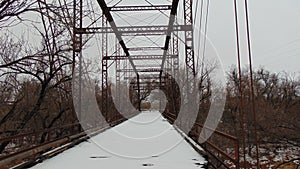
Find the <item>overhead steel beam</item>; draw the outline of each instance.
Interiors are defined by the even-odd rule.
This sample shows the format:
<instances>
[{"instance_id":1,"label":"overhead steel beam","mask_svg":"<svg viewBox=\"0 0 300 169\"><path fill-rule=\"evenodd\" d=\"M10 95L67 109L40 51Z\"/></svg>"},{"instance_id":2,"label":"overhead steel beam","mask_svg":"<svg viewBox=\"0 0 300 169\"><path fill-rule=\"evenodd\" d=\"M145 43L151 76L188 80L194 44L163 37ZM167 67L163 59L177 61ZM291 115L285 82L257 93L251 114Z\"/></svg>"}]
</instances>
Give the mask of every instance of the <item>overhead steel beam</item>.
<instances>
[{"instance_id":1,"label":"overhead steel beam","mask_svg":"<svg viewBox=\"0 0 300 169\"><path fill-rule=\"evenodd\" d=\"M136 36L134 37L141 36L162 36L166 35L166 32L145 32L143 33L123 33L122 36L132 36L130 37Z\"/></svg>"},{"instance_id":2,"label":"overhead steel beam","mask_svg":"<svg viewBox=\"0 0 300 169\"><path fill-rule=\"evenodd\" d=\"M131 58L128 50L117 27L109 10L106 3L105 4L105 0L97 0L97 1L101 8L103 12L103 13L107 19L107 21L108 21L120 44L124 52L128 58L131 65L134 71L137 75L138 77L138 73L134 64Z\"/></svg>"},{"instance_id":3,"label":"overhead steel beam","mask_svg":"<svg viewBox=\"0 0 300 169\"><path fill-rule=\"evenodd\" d=\"M149 75L140 75L139 79L140 77L140 80L158 80L159 78L159 74L151 74ZM125 75L124 80L135 79L137 78L135 77L128 77L126 76ZM164 77L162 78L166 78L168 77Z\"/></svg>"},{"instance_id":4,"label":"overhead steel beam","mask_svg":"<svg viewBox=\"0 0 300 169\"><path fill-rule=\"evenodd\" d=\"M183 31L192 30L192 29L191 25L181 25L171 26L171 27L167 25L158 25L154 26L129 26L117 27L117 30L120 35L137 34L145 35L143 34L148 33L149 33L162 35L167 34L170 36L172 31ZM75 31L80 34L86 34L105 33L115 33L115 30L110 27L94 27L92 28L80 28Z\"/></svg>"},{"instance_id":5,"label":"overhead steel beam","mask_svg":"<svg viewBox=\"0 0 300 169\"><path fill-rule=\"evenodd\" d=\"M166 57L169 46L170 41L171 37L171 34L173 30L174 25L173 25L174 23L177 12L177 11L179 0L173 0L172 3L172 7L169 19L169 21L167 33L165 41L163 56L162 62L161 64L161 68L160 77L162 74L163 68L165 64Z\"/></svg>"},{"instance_id":6,"label":"overhead steel beam","mask_svg":"<svg viewBox=\"0 0 300 169\"><path fill-rule=\"evenodd\" d=\"M139 80L156 80L160 77L158 76L152 77L150 76L144 76L139 78L141 79ZM136 79L137 78L125 77L124 76L124 80Z\"/></svg>"},{"instance_id":7,"label":"overhead steel beam","mask_svg":"<svg viewBox=\"0 0 300 169\"><path fill-rule=\"evenodd\" d=\"M163 47L136 47L132 48L128 48L128 50L133 51L143 51L158 50L163 50Z\"/></svg>"},{"instance_id":8,"label":"overhead steel beam","mask_svg":"<svg viewBox=\"0 0 300 169\"><path fill-rule=\"evenodd\" d=\"M107 8L111 11L141 11L148 10L146 11L153 10L169 10L171 9L171 5L155 5L151 6L119 6L109 7Z\"/></svg>"},{"instance_id":9,"label":"overhead steel beam","mask_svg":"<svg viewBox=\"0 0 300 169\"><path fill-rule=\"evenodd\" d=\"M149 82L139 82L140 87L139 87L135 85L137 83L131 83L132 87L132 89L137 90L143 91L151 89L150 90L156 89L157 87L161 87L160 86L165 84L165 82L160 83L158 82L151 82L149 87Z\"/></svg>"},{"instance_id":10,"label":"overhead steel beam","mask_svg":"<svg viewBox=\"0 0 300 169\"><path fill-rule=\"evenodd\" d=\"M159 82L155 82L143 81L144 82L140 82L141 87L142 86L146 86L150 84L150 85L153 84L159 84ZM133 82L129 83L132 84L133 84L133 85L137 83Z\"/></svg>"},{"instance_id":11,"label":"overhead steel beam","mask_svg":"<svg viewBox=\"0 0 300 169\"><path fill-rule=\"evenodd\" d=\"M154 68L159 67L160 67L160 64L141 64L143 65L139 64L136 64L136 67L139 68L151 68L156 67Z\"/></svg>"},{"instance_id":12,"label":"overhead steel beam","mask_svg":"<svg viewBox=\"0 0 300 169\"><path fill-rule=\"evenodd\" d=\"M131 55L131 59L134 60L149 60L160 59L160 61L163 57L163 55ZM106 56L102 59L109 60L127 60L128 58L127 56L123 55L119 56ZM168 58L176 58L179 56L175 55L167 55Z\"/></svg>"},{"instance_id":13,"label":"overhead steel beam","mask_svg":"<svg viewBox=\"0 0 300 169\"><path fill-rule=\"evenodd\" d=\"M150 68L146 69L136 69L137 72L159 72L162 70L159 68ZM118 70L116 71L123 72L134 72L134 70L132 69L121 69L123 70ZM168 69L166 70L170 70L172 69Z\"/></svg>"}]
</instances>

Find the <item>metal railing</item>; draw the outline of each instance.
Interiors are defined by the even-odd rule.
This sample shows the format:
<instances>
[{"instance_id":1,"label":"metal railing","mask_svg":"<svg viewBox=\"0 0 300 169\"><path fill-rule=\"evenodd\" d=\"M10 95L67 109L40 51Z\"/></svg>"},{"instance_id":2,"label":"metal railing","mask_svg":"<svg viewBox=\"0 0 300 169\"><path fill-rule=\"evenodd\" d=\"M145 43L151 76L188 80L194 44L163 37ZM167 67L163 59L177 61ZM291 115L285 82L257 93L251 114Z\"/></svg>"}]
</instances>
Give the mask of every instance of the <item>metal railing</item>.
<instances>
[{"instance_id":1,"label":"metal railing","mask_svg":"<svg viewBox=\"0 0 300 169\"><path fill-rule=\"evenodd\" d=\"M30 158L34 158L35 156L48 150L57 147L73 140L80 137L84 136L85 134L84 132L80 132L76 128L81 126L77 123L75 124L71 124L63 126L44 130L34 131L29 132L16 135L3 138L0 139L0 144L5 143L3 142L8 142L8 146L5 150L0 157L0 168L7 168L24 162L24 159ZM41 137L45 137L45 141L41 142ZM9 145L14 145L10 147Z\"/></svg>"},{"instance_id":2,"label":"metal railing","mask_svg":"<svg viewBox=\"0 0 300 169\"><path fill-rule=\"evenodd\" d=\"M105 126L95 126L88 129L87 128L89 135L86 134L86 131L78 130L82 128L79 123L71 124L53 128L29 132L3 138L0 138L0 144L7 142L13 146L8 146L5 150L0 156L0 169L5 168L9 168L14 166L18 166L20 168L36 163L37 159L44 159L49 158L67 149L68 149L92 136L97 134L105 130L110 127L126 121L126 119L122 117L113 121L109 124ZM41 142L42 134L45 138L44 142ZM131 117L136 114L132 114L128 116Z\"/></svg>"},{"instance_id":3,"label":"metal railing","mask_svg":"<svg viewBox=\"0 0 300 169\"><path fill-rule=\"evenodd\" d=\"M194 126L195 128L196 126L196 130L192 130L189 134L189 136L194 136L192 139L206 151L211 158L213 158L219 162L221 166L222 166L228 169L234 167L227 162L226 164L225 161L226 160L235 165L235 168L239 169L239 141L237 137L233 136L230 135L221 131L215 130L203 125L196 122ZM231 142L231 145L225 145L228 146L224 148L234 147L233 148L234 152L233 155L229 153L224 150L210 139L201 144L199 143L198 138L200 137L200 133L203 128L214 132L213 136L218 136L220 137L220 141L225 142L225 140ZM173 121L173 123L176 119L176 115L167 113L162 114L169 120ZM209 162L212 167L217 168L221 168L220 166L216 166L213 161L209 157Z\"/></svg>"},{"instance_id":4,"label":"metal railing","mask_svg":"<svg viewBox=\"0 0 300 169\"><path fill-rule=\"evenodd\" d=\"M230 135L221 131L211 129L211 128L204 126L198 123L195 123L195 125L199 128L203 129L204 128L206 129L214 132L213 136L217 136L220 137L221 140L218 141L222 142L226 142L226 140L230 142L232 144L226 145L224 144L222 145L229 146L224 148L233 147L234 152L232 156L232 154L227 152L218 145L212 140L208 140L203 143L202 142L202 146L205 150L208 153L215 159L219 162L226 168L231 168L233 167L228 165L230 164L225 163L224 160L228 160L235 165L235 168L239 168L239 141L237 137L233 136ZM221 167L213 166L215 168L219 168ZM196 135L199 135L199 132L197 132ZM220 158L220 156L222 157L224 158Z\"/></svg>"}]
</instances>

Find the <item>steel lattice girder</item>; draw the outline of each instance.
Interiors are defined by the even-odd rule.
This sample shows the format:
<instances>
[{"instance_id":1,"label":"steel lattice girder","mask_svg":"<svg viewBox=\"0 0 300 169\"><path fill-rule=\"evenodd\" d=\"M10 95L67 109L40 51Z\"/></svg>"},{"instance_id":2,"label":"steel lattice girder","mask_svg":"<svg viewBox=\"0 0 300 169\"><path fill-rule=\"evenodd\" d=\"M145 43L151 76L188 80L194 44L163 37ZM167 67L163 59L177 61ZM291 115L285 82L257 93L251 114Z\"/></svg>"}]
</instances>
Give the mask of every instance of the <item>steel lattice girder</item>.
<instances>
[{"instance_id":1,"label":"steel lattice girder","mask_svg":"<svg viewBox=\"0 0 300 169\"><path fill-rule=\"evenodd\" d=\"M188 70L188 78L191 79L194 75L195 77L195 72L194 53L194 48L193 35L193 31L191 30L185 32L185 41L186 45L185 49L186 59L186 63ZM192 5L192 0L184 0L184 19L185 25L193 25Z\"/></svg>"},{"instance_id":2,"label":"steel lattice girder","mask_svg":"<svg viewBox=\"0 0 300 169\"><path fill-rule=\"evenodd\" d=\"M135 47L133 48L128 48L129 51L143 51L158 50L163 50L163 47Z\"/></svg>"},{"instance_id":3,"label":"steel lattice girder","mask_svg":"<svg viewBox=\"0 0 300 169\"><path fill-rule=\"evenodd\" d=\"M148 76L142 76L138 79L143 80L157 80L159 77L158 73L157 76L152 76L154 77ZM125 80L137 79L138 78L130 77L124 77L124 81Z\"/></svg>"},{"instance_id":4,"label":"steel lattice girder","mask_svg":"<svg viewBox=\"0 0 300 169\"><path fill-rule=\"evenodd\" d=\"M113 11L142 11L147 10L145 11L154 10L171 10L172 5L154 5L152 6L120 6L108 7L108 10Z\"/></svg>"},{"instance_id":5,"label":"steel lattice girder","mask_svg":"<svg viewBox=\"0 0 300 169\"><path fill-rule=\"evenodd\" d=\"M151 82L151 86L147 86L149 85L149 80L147 83L147 81L145 82L139 82L140 86L138 87L136 83L131 83L132 87L133 90L137 90L146 91L150 89L155 89L161 87L165 85L165 82Z\"/></svg>"},{"instance_id":6,"label":"steel lattice girder","mask_svg":"<svg viewBox=\"0 0 300 169\"><path fill-rule=\"evenodd\" d=\"M107 116L108 108L108 61L106 60L102 60L102 110ZM104 56L107 55L108 51L107 49L108 42L108 38L107 34L102 34L102 53ZM107 21L106 18L103 17L102 20L102 26L106 26L107 25Z\"/></svg>"},{"instance_id":7,"label":"steel lattice girder","mask_svg":"<svg viewBox=\"0 0 300 169\"><path fill-rule=\"evenodd\" d=\"M177 11L179 0L173 0L172 3L172 7L169 19L168 28L167 30L165 42L164 49L163 57L161 65L161 69L160 76L162 76L162 71L164 67L167 53L168 48L169 50L169 45L171 37L171 32L173 31L174 27L175 15L176 17Z\"/></svg>"},{"instance_id":8,"label":"steel lattice girder","mask_svg":"<svg viewBox=\"0 0 300 169\"><path fill-rule=\"evenodd\" d=\"M161 59L163 58L163 55L131 55L131 59L134 60L146 60ZM127 60L128 58L128 57L124 55L122 56L107 56L103 57L103 59L108 60ZM178 56L176 55L167 55L168 58L175 58Z\"/></svg>"},{"instance_id":9,"label":"steel lattice girder","mask_svg":"<svg viewBox=\"0 0 300 169\"><path fill-rule=\"evenodd\" d=\"M164 35L168 33L169 30L170 34L172 31L192 31L192 29L191 25L175 25L171 27L170 27L166 25L160 25L158 26L131 26L121 27L117 27L118 33L121 35L126 35L133 34L137 35L138 34L143 35L151 33L154 35ZM86 34L105 33L115 33L113 29L110 27L96 27L92 28L87 28L77 29L76 32L80 34Z\"/></svg>"},{"instance_id":10,"label":"steel lattice girder","mask_svg":"<svg viewBox=\"0 0 300 169\"><path fill-rule=\"evenodd\" d=\"M136 68L131 58L125 43L124 42L120 33L118 30L118 29L110 12L108 9L107 5L105 1L106 0L97 0L97 1L101 8L111 27L123 50L126 55L129 59L129 61L131 65L138 77L138 71L137 73Z\"/></svg>"},{"instance_id":11,"label":"steel lattice girder","mask_svg":"<svg viewBox=\"0 0 300 169\"><path fill-rule=\"evenodd\" d=\"M136 69L137 72L161 72L161 69L159 68L150 68L146 69ZM123 70L118 70L116 71L125 72L134 72L134 70L132 69L121 69ZM169 71L172 69L165 69L163 70Z\"/></svg>"}]
</instances>

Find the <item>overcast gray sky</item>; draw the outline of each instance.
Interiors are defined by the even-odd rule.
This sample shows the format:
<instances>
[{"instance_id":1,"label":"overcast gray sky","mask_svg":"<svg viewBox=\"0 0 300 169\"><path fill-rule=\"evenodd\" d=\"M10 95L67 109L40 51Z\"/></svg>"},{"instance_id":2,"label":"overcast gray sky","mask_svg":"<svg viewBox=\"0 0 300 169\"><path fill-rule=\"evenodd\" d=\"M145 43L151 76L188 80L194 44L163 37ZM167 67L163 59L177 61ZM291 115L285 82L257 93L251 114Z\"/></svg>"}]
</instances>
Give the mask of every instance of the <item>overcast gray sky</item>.
<instances>
[{"instance_id":1,"label":"overcast gray sky","mask_svg":"<svg viewBox=\"0 0 300 169\"><path fill-rule=\"evenodd\" d=\"M300 58L300 0L249 0L248 2L250 23L251 39L253 57L254 67L263 66L273 71L277 71L300 72ZM236 63L236 58L234 33L233 6L232 0L211 0L209 20L208 36L216 47L219 53L225 68ZM241 37L242 48L245 49L246 43L244 25L243 1L239 1L239 14ZM242 49L242 60L245 65L247 62L247 52Z\"/></svg>"},{"instance_id":2,"label":"overcast gray sky","mask_svg":"<svg viewBox=\"0 0 300 169\"><path fill-rule=\"evenodd\" d=\"M263 66L272 71L277 71L300 72L300 24L299 20L300 16L300 0L248 0L249 9L251 41L254 67ZM233 4L233 0L210 0L209 16L208 21L208 32L207 36L218 51L220 58L226 71L231 65L236 64L236 49ZM247 53L245 49L246 43L245 34L245 24L243 0L239 0L239 11L240 33L242 46L242 59L243 65L247 65ZM21 34L25 33L25 38L32 39L32 28L21 27L9 29L17 36ZM157 2L157 4L170 4L169 0L160 1L158 0L148 0L151 2ZM134 1L135 6L140 2L146 3L144 0L127 0L131 5ZM33 16L34 20L39 20L38 16ZM113 0L111 4L112 4L118 0ZM33 41L33 43L37 43L37 41ZM96 6L96 1L94 1Z\"/></svg>"},{"instance_id":3,"label":"overcast gray sky","mask_svg":"<svg viewBox=\"0 0 300 169\"><path fill-rule=\"evenodd\" d=\"M251 39L253 63L255 68L261 67L262 66L272 71L300 72L300 18L300 0L248 0ZM236 48L233 0L210 0L209 16L208 21L208 32L207 36L215 47L219 54L220 58L225 70L228 70L230 66L237 63L236 52ZM241 50L242 63L245 67L248 62L248 57L246 49L244 4L244 0L238 0L238 14L239 14ZM143 0L124 0L120 5L133 4L148 4ZM166 0L148 0L151 2L158 4L171 4ZM113 0L110 4L118 3L118 0Z\"/></svg>"}]
</instances>

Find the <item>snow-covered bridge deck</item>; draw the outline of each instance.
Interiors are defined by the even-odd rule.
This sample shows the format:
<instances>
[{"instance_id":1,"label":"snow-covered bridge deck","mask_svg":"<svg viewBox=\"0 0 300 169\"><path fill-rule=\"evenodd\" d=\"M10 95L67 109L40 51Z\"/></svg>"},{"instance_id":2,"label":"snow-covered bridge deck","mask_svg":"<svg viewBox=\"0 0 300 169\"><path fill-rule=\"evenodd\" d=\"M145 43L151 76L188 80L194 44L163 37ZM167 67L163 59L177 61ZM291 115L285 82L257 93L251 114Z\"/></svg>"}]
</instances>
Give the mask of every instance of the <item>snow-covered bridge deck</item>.
<instances>
[{"instance_id":1,"label":"snow-covered bridge deck","mask_svg":"<svg viewBox=\"0 0 300 169\"><path fill-rule=\"evenodd\" d=\"M167 169L197 169L202 168L205 161L203 157L199 155L175 128L156 111L145 111L129 120L93 137L87 141L80 144L50 159L44 161L32 167L34 169L80 169L84 168L91 169L97 168L110 169L139 169L144 168Z\"/></svg>"}]
</instances>

